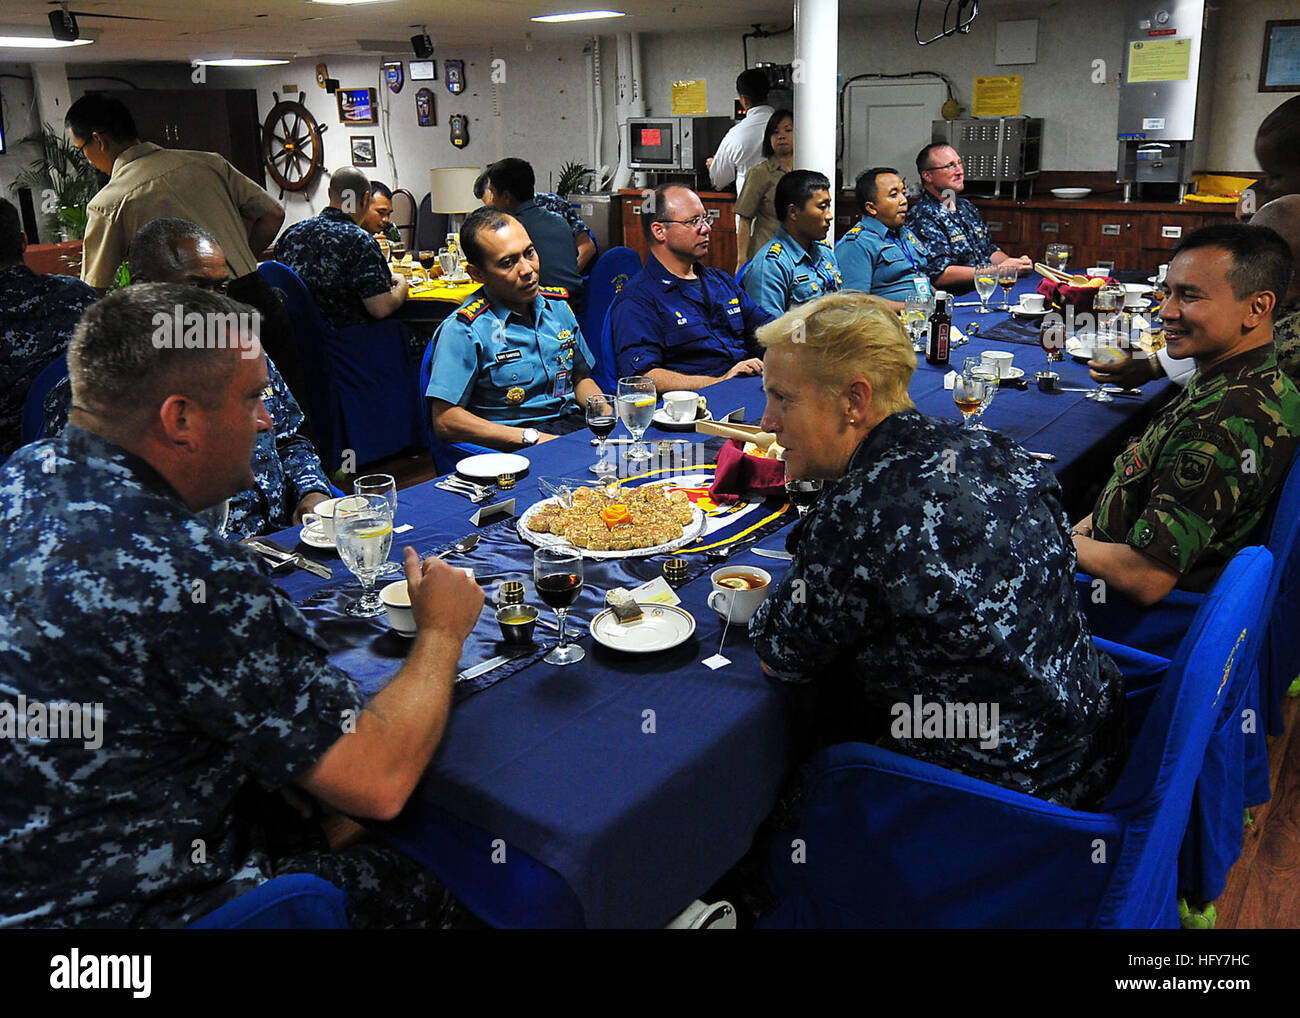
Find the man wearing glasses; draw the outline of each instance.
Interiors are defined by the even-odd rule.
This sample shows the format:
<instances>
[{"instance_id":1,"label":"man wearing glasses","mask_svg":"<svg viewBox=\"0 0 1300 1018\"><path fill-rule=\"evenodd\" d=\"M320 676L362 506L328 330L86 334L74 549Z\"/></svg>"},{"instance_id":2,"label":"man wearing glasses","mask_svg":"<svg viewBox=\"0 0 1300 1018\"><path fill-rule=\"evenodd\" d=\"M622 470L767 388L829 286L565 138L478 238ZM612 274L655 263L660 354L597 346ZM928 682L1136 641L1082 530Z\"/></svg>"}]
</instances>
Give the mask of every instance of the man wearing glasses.
<instances>
[{"instance_id":1,"label":"man wearing glasses","mask_svg":"<svg viewBox=\"0 0 1300 1018\"><path fill-rule=\"evenodd\" d=\"M907 215L906 224L924 243L929 252L923 268L937 289L965 293L974 287L975 266L991 263L997 265L1010 259L1017 263L1018 272L1023 275L1032 270L1033 260L1026 254L1014 260L994 244L977 208L959 195L964 188L964 166L955 149L943 142L926 145L918 154L916 164L923 186L922 194Z\"/></svg>"},{"instance_id":2,"label":"man wearing glasses","mask_svg":"<svg viewBox=\"0 0 1300 1018\"><path fill-rule=\"evenodd\" d=\"M655 189L641 217L650 252L642 272L631 279L616 298L610 313L611 333L619 376L644 375L653 379L659 391L694 390L731 377L763 373L754 331L773 317L755 303L730 274L702 265L710 245L710 226L698 194L681 184L664 184Z\"/></svg>"}]
</instances>

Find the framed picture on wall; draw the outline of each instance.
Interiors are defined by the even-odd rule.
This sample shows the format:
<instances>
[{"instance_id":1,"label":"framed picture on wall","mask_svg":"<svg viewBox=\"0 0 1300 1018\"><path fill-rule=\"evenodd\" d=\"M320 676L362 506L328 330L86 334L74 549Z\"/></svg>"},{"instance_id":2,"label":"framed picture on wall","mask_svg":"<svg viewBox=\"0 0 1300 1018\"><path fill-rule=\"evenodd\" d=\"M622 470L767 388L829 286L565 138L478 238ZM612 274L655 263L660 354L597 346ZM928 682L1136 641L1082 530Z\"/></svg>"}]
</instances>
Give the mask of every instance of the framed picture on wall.
<instances>
[{"instance_id":1,"label":"framed picture on wall","mask_svg":"<svg viewBox=\"0 0 1300 1018\"><path fill-rule=\"evenodd\" d=\"M1300 20L1272 20L1266 21L1258 92L1300 92Z\"/></svg>"},{"instance_id":2,"label":"framed picture on wall","mask_svg":"<svg viewBox=\"0 0 1300 1018\"><path fill-rule=\"evenodd\" d=\"M352 136L350 140L352 165L362 167L373 167L377 165L374 136Z\"/></svg>"},{"instance_id":3,"label":"framed picture on wall","mask_svg":"<svg viewBox=\"0 0 1300 1018\"><path fill-rule=\"evenodd\" d=\"M375 88L366 88L344 89L340 88L336 93L340 123L347 125L369 125L377 123L377 97Z\"/></svg>"}]
</instances>

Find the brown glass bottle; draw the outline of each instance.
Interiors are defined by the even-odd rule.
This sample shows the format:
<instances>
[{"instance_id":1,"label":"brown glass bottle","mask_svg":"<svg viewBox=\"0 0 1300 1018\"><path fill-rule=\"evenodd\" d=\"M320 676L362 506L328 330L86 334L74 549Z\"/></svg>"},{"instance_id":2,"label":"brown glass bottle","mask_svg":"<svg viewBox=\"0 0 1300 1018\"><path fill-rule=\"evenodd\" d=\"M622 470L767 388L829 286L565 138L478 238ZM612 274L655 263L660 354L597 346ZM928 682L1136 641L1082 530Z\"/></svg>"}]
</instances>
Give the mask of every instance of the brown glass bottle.
<instances>
[{"instance_id":1,"label":"brown glass bottle","mask_svg":"<svg viewBox=\"0 0 1300 1018\"><path fill-rule=\"evenodd\" d=\"M936 308L927 325L927 334L925 356L927 363L937 366L948 366L950 357L950 336L952 319L948 312L946 295L936 295Z\"/></svg>"}]
</instances>

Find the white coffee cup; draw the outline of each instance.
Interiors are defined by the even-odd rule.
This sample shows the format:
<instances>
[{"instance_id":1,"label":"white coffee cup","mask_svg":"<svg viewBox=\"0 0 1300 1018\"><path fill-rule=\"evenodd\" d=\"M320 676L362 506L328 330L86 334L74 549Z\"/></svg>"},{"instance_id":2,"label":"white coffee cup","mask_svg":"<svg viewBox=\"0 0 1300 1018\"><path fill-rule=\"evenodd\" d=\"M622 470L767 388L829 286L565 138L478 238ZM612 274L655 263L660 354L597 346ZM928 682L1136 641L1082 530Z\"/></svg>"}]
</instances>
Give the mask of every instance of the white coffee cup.
<instances>
[{"instance_id":1,"label":"white coffee cup","mask_svg":"<svg viewBox=\"0 0 1300 1018\"><path fill-rule=\"evenodd\" d=\"M417 630L406 578L389 584L381 589L380 596L391 627L402 636L415 637Z\"/></svg>"},{"instance_id":2,"label":"white coffee cup","mask_svg":"<svg viewBox=\"0 0 1300 1018\"><path fill-rule=\"evenodd\" d=\"M749 566L728 566L715 571L711 576L713 588L707 599L708 606L718 614L732 623L748 623L767 596L771 587L771 575L764 570ZM762 582L756 586L737 588L718 582L728 577L748 577Z\"/></svg>"},{"instance_id":3,"label":"white coffee cup","mask_svg":"<svg viewBox=\"0 0 1300 1018\"><path fill-rule=\"evenodd\" d=\"M1025 310L1033 312L1040 312L1045 310L1046 304L1046 297L1042 294L1035 293L1031 294L1022 294L1020 301L1020 306Z\"/></svg>"},{"instance_id":4,"label":"white coffee cup","mask_svg":"<svg viewBox=\"0 0 1300 1018\"><path fill-rule=\"evenodd\" d=\"M685 423L695 419L698 406L698 393L691 391L673 391L663 394L663 402L666 413L670 420L679 423Z\"/></svg>"},{"instance_id":5,"label":"white coffee cup","mask_svg":"<svg viewBox=\"0 0 1300 1018\"><path fill-rule=\"evenodd\" d=\"M337 498L323 500L316 505L311 512L303 514L302 521L304 528L310 528L318 532L331 541L336 540L334 514Z\"/></svg>"},{"instance_id":6,"label":"white coffee cup","mask_svg":"<svg viewBox=\"0 0 1300 1018\"><path fill-rule=\"evenodd\" d=\"M1012 366L1014 356L1011 351L989 350L981 353L981 363L990 370L996 372L999 379L1008 377Z\"/></svg>"}]
</instances>

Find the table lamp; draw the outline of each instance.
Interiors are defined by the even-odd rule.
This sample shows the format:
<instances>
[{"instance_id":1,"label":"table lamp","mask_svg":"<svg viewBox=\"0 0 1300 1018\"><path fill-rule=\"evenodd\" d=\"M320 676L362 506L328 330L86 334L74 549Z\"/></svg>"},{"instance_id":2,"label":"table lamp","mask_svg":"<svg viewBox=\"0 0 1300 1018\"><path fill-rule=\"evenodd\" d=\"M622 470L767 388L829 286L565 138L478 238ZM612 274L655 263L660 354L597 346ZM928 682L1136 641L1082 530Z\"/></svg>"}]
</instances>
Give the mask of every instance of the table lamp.
<instances>
[{"instance_id":1,"label":"table lamp","mask_svg":"<svg viewBox=\"0 0 1300 1018\"><path fill-rule=\"evenodd\" d=\"M432 212L448 215L448 232L458 234L464 215L480 207L483 202L474 196L474 184L481 172L480 167L457 167L453 168L434 168L429 171L431 202Z\"/></svg>"}]
</instances>

